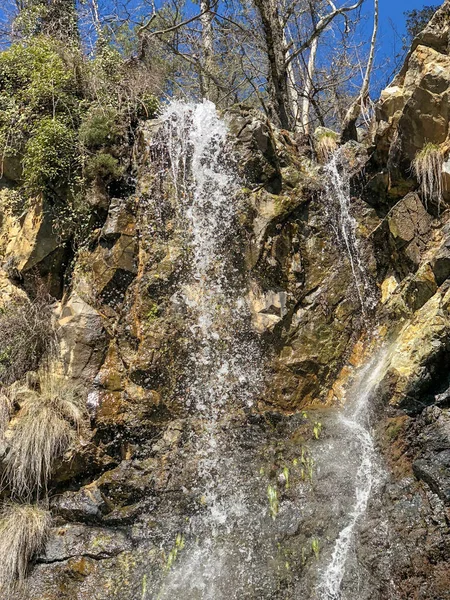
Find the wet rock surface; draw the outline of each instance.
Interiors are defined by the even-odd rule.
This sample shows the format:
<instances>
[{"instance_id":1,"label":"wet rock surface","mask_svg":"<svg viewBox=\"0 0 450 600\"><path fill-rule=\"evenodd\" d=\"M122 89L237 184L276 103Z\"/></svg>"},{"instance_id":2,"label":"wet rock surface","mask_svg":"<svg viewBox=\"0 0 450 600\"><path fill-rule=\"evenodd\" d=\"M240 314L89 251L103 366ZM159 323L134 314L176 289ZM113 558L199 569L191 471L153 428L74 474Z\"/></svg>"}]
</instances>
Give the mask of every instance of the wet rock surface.
<instances>
[{"instance_id":1,"label":"wet rock surface","mask_svg":"<svg viewBox=\"0 0 450 600\"><path fill-rule=\"evenodd\" d=\"M0 243L4 268L0 282L5 306L16 295L26 298L33 284L30 271L48 275L55 306L58 354L68 376L87 387L91 433L56 466L49 490L53 522L47 545L30 572L26 597L35 600L96 600L203 599L217 568L222 574L214 599L283 600L321 597L317 585L333 554L334 542L348 522L348 508L354 500L358 447L339 420L349 383L371 352L370 332L375 328L377 343L391 348L389 364L380 380L371 417L380 458L379 477L364 518L357 522L352 551L342 583L343 599L450 599L450 289L449 212L445 194L440 209L424 200L410 169L415 153L429 141L442 145L447 159L449 75L448 30L450 7L448 1L416 41L403 69L378 102L371 148L349 143L343 150L349 166L350 211L354 221L355 244L377 304L364 312L350 254L336 226L340 208L324 191L325 172L289 133L275 130L258 112L240 107L224 115L239 176L239 209L232 234L225 240L232 258L229 270L244 290L249 313L244 337L259 341L266 380L249 407L233 402L219 415L215 440L221 460L206 469L201 438L210 425L185 403L190 391L182 384L195 323L182 293L195 304L195 292L182 278L192 263L192 253L177 223L177 210L160 121L142 123L133 154L137 187L128 198L106 198L103 221L74 257L70 269L64 261L66 244L54 235L40 200L21 224L3 220ZM198 472L221 483L216 493L233 508L224 518L218 509L216 538L205 551L207 503ZM218 305L223 321L223 341L233 313Z\"/></svg>"}]
</instances>

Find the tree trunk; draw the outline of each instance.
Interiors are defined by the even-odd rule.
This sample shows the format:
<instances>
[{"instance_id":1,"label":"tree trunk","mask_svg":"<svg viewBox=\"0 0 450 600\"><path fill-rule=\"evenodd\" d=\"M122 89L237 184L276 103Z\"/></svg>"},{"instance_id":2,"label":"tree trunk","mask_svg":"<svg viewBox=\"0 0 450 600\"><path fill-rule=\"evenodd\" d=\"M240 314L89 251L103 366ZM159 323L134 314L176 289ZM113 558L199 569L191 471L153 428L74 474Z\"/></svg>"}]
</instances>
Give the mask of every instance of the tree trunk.
<instances>
[{"instance_id":1,"label":"tree trunk","mask_svg":"<svg viewBox=\"0 0 450 600\"><path fill-rule=\"evenodd\" d=\"M200 0L200 8L201 14L200 18L202 29L203 70L202 83L202 91L204 95L208 100L215 101L217 100L217 93L212 78L214 71L215 62L214 59L214 42L213 27L212 25L214 16L211 11L211 0Z\"/></svg>"},{"instance_id":2,"label":"tree trunk","mask_svg":"<svg viewBox=\"0 0 450 600\"><path fill-rule=\"evenodd\" d=\"M311 47L308 62L302 107L301 120L302 126L302 130L305 135L309 135L310 131L310 113L311 95L313 87L313 79L315 68L315 63L317 52L319 39L317 36L313 41Z\"/></svg>"},{"instance_id":3,"label":"tree trunk","mask_svg":"<svg viewBox=\"0 0 450 600\"><path fill-rule=\"evenodd\" d=\"M379 0L374 0L374 22L369 57L360 93L348 110L343 124L341 138L342 142L358 139L356 123L363 110L364 105L369 98L369 91L370 77L372 72L375 54L376 42L378 30L379 14Z\"/></svg>"},{"instance_id":4,"label":"tree trunk","mask_svg":"<svg viewBox=\"0 0 450 600\"><path fill-rule=\"evenodd\" d=\"M284 33L278 11L276 0L255 0L255 4L261 18L266 46L269 65L268 81L272 118L281 127L287 129L291 129L293 124L293 116L291 110L291 102L289 90L289 77L286 58L286 50L284 42Z\"/></svg>"}]
</instances>

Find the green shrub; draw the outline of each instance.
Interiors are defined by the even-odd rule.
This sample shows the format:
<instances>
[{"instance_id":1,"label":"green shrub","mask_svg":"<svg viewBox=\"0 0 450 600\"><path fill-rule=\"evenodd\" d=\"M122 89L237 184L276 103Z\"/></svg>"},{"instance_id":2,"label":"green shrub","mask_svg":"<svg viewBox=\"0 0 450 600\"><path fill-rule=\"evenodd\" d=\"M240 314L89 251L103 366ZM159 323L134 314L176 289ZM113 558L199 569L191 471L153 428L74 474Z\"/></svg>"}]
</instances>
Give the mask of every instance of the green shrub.
<instances>
[{"instance_id":1,"label":"green shrub","mask_svg":"<svg viewBox=\"0 0 450 600\"><path fill-rule=\"evenodd\" d=\"M4 94L15 99L16 104L22 104L34 111L41 111L46 108L58 112L70 112L76 99L76 81L74 71L63 58L61 46L51 38L43 36L34 37L28 44L22 42L14 44L8 49L0 53L0 88Z\"/></svg>"},{"instance_id":2,"label":"green shrub","mask_svg":"<svg viewBox=\"0 0 450 600\"><path fill-rule=\"evenodd\" d=\"M158 112L159 108L159 102L157 98L152 94L145 93L141 96L137 98L138 105L137 110L137 117L142 118L150 119L155 117Z\"/></svg>"},{"instance_id":3,"label":"green shrub","mask_svg":"<svg viewBox=\"0 0 450 600\"><path fill-rule=\"evenodd\" d=\"M98 105L94 105L86 114L81 124L79 132L80 141L87 149L97 149L103 146L110 146L116 143L120 135L120 128L118 123L119 117L117 110L111 107L102 107Z\"/></svg>"},{"instance_id":4,"label":"green shrub","mask_svg":"<svg viewBox=\"0 0 450 600\"><path fill-rule=\"evenodd\" d=\"M107 183L120 179L123 175L123 170L117 159L110 154L105 152L98 152L98 153L90 157L87 162L85 168L85 175L88 180L92 181L98 178Z\"/></svg>"},{"instance_id":5,"label":"green shrub","mask_svg":"<svg viewBox=\"0 0 450 600\"><path fill-rule=\"evenodd\" d=\"M76 166L77 149L75 132L61 120L50 118L44 118L37 123L32 135L26 144L23 165L23 181L25 189L31 194L44 192L50 188L59 187L68 181Z\"/></svg>"}]
</instances>

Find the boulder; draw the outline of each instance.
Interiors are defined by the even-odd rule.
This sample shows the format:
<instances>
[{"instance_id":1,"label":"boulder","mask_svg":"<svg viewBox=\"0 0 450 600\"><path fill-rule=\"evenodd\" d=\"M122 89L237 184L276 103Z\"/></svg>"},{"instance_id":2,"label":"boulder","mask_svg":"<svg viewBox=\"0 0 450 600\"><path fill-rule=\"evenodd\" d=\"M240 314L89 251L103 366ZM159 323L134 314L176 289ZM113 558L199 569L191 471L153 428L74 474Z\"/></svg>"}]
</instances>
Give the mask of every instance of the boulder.
<instances>
[{"instance_id":1,"label":"boulder","mask_svg":"<svg viewBox=\"0 0 450 600\"><path fill-rule=\"evenodd\" d=\"M53 527L50 532L44 554L39 557L39 562L49 563L59 561L67 560L71 558L83 556L97 559L101 559L113 557L125 551L129 551L132 547L132 543L128 536L120 530L95 527L87 527L82 525L70 524L59 527Z\"/></svg>"},{"instance_id":2,"label":"boulder","mask_svg":"<svg viewBox=\"0 0 450 600\"><path fill-rule=\"evenodd\" d=\"M60 346L60 352L67 374L75 378L79 378L91 382L97 374L106 351L107 340L102 318L98 312L81 298L77 293L73 292L68 299L60 304L57 311L58 335Z\"/></svg>"}]
</instances>

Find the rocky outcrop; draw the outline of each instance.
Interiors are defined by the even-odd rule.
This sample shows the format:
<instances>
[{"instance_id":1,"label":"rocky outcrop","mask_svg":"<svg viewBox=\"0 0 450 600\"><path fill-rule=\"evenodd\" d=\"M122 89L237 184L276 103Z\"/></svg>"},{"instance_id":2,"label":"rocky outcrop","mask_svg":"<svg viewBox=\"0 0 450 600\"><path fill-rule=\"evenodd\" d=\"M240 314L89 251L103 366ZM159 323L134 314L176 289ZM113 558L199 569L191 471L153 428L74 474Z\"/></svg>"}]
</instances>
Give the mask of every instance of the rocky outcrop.
<instances>
[{"instance_id":1,"label":"rocky outcrop","mask_svg":"<svg viewBox=\"0 0 450 600\"><path fill-rule=\"evenodd\" d=\"M320 552L331 553L331 544L344 522L344 502L351 503L351 484L339 457L351 461L351 449L335 416L357 371L382 346L388 356L374 407L377 441L386 465L384 484L374 495L366 519L359 527L355 555L365 567L363 581L346 582L353 597L445 599L448 595L450 480L450 249L447 194L439 207L426 201L410 168L415 156L429 141L439 146L444 159L444 178L448 170L450 69L448 41L450 5L447 1L413 45L403 69L378 102L368 148L351 142L342 150L348 175L355 258L337 226L340 209L324 188L325 172L291 134L275 129L259 112L238 106L226 113L235 164L241 178L239 212L229 244L234 274L242 285L249 314L243 337L260 340L267 378L252 407L234 406L215 423L222 462L214 466L224 478L230 469L260 520L252 525L261 535L253 588L240 590L240 597L255 600L312 596ZM192 259L183 231L177 227L177 210L160 120L141 123L133 153L135 187L127 197L108 198L105 191L94 228L69 262L66 244L57 234L43 201L37 198L26 217L2 219L2 311L16 294L31 299L43 282L55 300L53 307L58 356L67 376L86 387L91 430L56 466L49 489L53 522L45 552L39 556L30 575L28 596L35 599L146 600L164 587L168 571L180 552L195 553L195 544L183 536L191 519L201 519L206 501L195 486L201 452L195 443L208 426L184 401L189 392L182 384L186 356L193 345L189 305L197 293L181 277ZM231 532L223 542L228 550L240 547L239 533ZM316 473L312 452L328 458ZM230 573L239 569L236 551L231 551ZM329 506L330 489L334 490L337 514ZM332 440L337 456L329 454ZM14 416L20 405L9 408Z\"/></svg>"}]
</instances>

